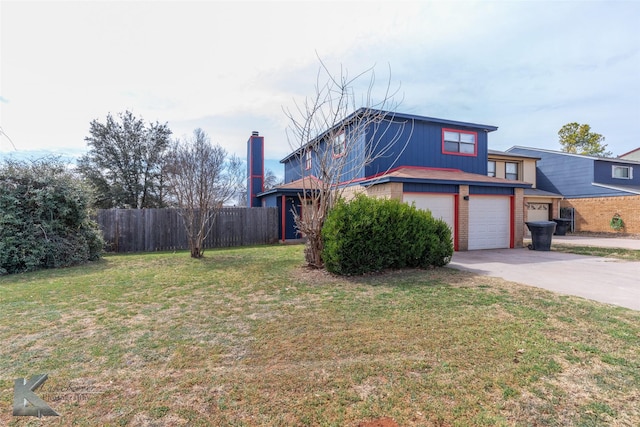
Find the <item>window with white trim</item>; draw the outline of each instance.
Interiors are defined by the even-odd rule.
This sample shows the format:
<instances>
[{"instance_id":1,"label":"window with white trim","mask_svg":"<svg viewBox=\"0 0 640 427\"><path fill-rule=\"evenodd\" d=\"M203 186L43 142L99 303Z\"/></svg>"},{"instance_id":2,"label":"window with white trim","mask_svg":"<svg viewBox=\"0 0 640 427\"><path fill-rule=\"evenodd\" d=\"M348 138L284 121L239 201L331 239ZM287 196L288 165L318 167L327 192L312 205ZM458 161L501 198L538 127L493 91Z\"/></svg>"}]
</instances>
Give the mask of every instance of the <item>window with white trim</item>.
<instances>
[{"instance_id":1,"label":"window with white trim","mask_svg":"<svg viewBox=\"0 0 640 427\"><path fill-rule=\"evenodd\" d=\"M307 150L305 154L305 168L306 170L310 170L312 166L312 155L311 150Z\"/></svg>"},{"instance_id":2,"label":"window with white trim","mask_svg":"<svg viewBox=\"0 0 640 427\"><path fill-rule=\"evenodd\" d=\"M494 161L488 161L488 170L487 175L491 177L495 177L496 175L496 162Z\"/></svg>"},{"instance_id":3,"label":"window with white trim","mask_svg":"<svg viewBox=\"0 0 640 427\"><path fill-rule=\"evenodd\" d=\"M505 165L505 178L507 179L514 180L518 180L518 163L510 162L506 162Z\"/></svg>"},{"instance_id":4,"label":"window with white trim","mask_svg":"<svg viewBox=\"0 0 640 427\"><path fill-rule=\"evenodd\" d=\"M625 166L613 165L612 168L612 176L613 178L622 179L632 179L633 177L632 172L633 168L630 166Z\"/></svg>"},{"instance_id":5,"label":"window with white trim","mask_svg":"<svg viewBox=\"0 0 640 427\"><path fill-rule=\"evenodd\" d=\"M476 146L477 142L477 133L475 132L447 129L443 129L443 153L475 156L477 152Z\"/></svg>"},{"instance_id":6,"label":"window with white trim","mask_svg":"<svg viewBox=\"0 0 640 427\"><path fill-rule=\"evenodd\" d=\"M336 157L342 156L344 153L346 149L346 143L345 132L341 132L341 133L335 136L332 143L333 149L333 155Z\"/></svg>"}]
</instances>

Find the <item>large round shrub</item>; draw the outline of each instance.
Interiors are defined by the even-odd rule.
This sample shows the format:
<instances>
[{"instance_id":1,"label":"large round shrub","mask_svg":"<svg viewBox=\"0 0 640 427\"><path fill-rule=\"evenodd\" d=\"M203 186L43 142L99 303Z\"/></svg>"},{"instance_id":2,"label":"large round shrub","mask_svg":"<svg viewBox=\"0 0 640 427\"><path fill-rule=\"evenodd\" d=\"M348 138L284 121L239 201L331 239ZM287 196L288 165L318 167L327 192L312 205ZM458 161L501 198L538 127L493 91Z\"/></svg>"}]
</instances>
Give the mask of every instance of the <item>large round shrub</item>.
<instances>
[{"instance_id":1,"label":"large round shrub","mask_svg":"<svg viewBox=\"0 0 640 427\"><path fill-rule=\"evenodd\" d=\"M453 251L451 232L447 224L442 220L433 218L429 212L421 210L397 200L372 198L364 195L359 195L349 202L341 201L330 211L322 231L324 245L323 258L327 270L336 274L352 275L378 271L390 268L420 267L425 268L445 265L450 261Z\"/></svg>"},{"instance_id":2,"label":"large round shrub","mask_svg":"<svg viewBox=\"0 0 640 427\"><path fill-rule=\"evenodd\" d=\"M45 268L52 268L69 266L100 258L103 246L102 235L96 223L90 219L88 212L88 199L78 180L74 178L65 165L54 159L45 159L31 162L6 161L0 167L0 274L20 273Z\"/></svg>"}]
</instances>

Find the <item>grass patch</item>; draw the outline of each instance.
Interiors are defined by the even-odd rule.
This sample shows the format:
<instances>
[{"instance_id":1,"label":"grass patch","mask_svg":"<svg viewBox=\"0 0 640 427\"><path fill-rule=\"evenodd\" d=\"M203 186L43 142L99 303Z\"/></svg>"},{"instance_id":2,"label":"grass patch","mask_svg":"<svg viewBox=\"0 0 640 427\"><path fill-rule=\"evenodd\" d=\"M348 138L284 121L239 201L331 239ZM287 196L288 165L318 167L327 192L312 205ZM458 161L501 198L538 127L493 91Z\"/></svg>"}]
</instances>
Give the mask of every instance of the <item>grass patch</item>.
<instances>
[{"instance_id":1,"label":"grass patch","mask_svg":"<svg viewBox=\"0 0 640 427\"><path fill-rule=\"evenodd\" d=\"M619 248L597 247L560 244L552 243L551 250L553 251L591 256L607 257L633 261L640 261L640 250L638 250Z\"/></svg>"},{"instance_id":2,"label":"grass patch","mask_svg":"<svg viewBox=\"0 0 640 427\"><path fill-rule=\"evenodd\" d=\"M0 277L0 425L41 425L41 420L12 417L13 379L46 372L50 378L38 392L63 417L45 420L50 425L161 426L290 426L356 426L363 421L390 416L401 426L536 425L640 425L640 353L640 313L448 268L397 271L363 277L341 278L303 267L302 246L278 246L208 251L204 259L192 260L186 252L112 256L88 266Z\"/></svg>"}]
</instances>

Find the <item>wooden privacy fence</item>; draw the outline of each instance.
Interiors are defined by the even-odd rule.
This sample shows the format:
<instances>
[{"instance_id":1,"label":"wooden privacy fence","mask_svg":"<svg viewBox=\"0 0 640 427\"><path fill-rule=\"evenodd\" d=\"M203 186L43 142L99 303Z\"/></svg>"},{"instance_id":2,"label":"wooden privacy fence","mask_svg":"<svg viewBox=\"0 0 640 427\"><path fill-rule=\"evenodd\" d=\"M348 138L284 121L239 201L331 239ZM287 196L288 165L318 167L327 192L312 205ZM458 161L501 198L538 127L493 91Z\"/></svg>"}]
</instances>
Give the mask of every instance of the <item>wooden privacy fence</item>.
<instances>
[{"instance_id":1,"label":"wooden privacy fence","mask_svg":"<svg viewBox=\"0 0 640 427\"><path fill-rule=\"evenodd\" d=\"M98 210L96 220L102 231L107 251L120 253L133 252L145 252L188 249L187 236L182 218L176 209L110 209ZM204 244L204 248L213 248L274 243L278 240L278 209L274 207L267 208L223 208L217 213L214 224Z\"/></svg>"}]
</instances>

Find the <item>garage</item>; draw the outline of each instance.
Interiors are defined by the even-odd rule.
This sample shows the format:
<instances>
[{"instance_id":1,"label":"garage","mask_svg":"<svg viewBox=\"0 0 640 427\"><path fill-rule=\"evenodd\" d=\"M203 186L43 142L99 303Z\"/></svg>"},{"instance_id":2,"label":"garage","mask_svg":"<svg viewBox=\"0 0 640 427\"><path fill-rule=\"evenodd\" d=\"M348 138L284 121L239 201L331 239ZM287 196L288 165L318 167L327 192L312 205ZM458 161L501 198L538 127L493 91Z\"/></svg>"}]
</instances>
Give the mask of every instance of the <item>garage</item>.
<instances>
[{"instance_id":1,"label":"garage","mask_svg":"<svg viewBox=\"0 0 640 427\"><path fill-rule=\"evenodd\" d=\"M455 221L454 206L454 196L450 194L427 194L405 193L403 196L403 201L409 204L415 203L416 208L431 211L433 217L444 220L449 226L453 234Z\"/></svg>"},{"instance_id":2,"label":"garage","mask_svg":"<svg viewBox=\"0 0 640 427\"><path fill-rule=\"evenodd\" d=\"M472 195L469 200L469 231L468 250L487 249L509 248L511 239L511 201L509 196L494 196Z\"/></svg>"},{"instance_id":3,"label":"garage","mask_svg":"<svg viewBox=\"0 0 640 427\"><path fill-rule=\"evenodd\" d=\"M543 221L550 221L550 215L551 205L548 203L535 203L529 202L525 204L526 208L526 222ZM530 231L525 225L525 234L530 237Z\"/></svg>"}]
</instances>

